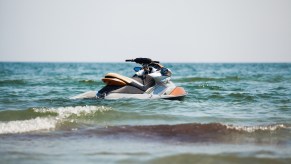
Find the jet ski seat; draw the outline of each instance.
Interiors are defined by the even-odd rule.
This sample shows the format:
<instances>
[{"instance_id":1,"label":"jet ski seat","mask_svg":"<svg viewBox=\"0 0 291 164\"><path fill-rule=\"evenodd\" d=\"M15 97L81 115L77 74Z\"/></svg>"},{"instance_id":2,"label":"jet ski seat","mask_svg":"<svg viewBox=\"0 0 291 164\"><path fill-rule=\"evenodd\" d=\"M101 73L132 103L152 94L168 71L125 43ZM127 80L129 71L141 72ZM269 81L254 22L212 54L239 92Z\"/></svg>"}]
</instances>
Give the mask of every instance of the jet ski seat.
<instances>
[{"instance_id":1,"label":"jet ski seat","mask_svg":"<svg viewBox=\"0 0 291 164\"><path fill-rule=\"evenodd\" d=\"M143 93L149 88L155 85L155 82L153 78L149 76L147 76L143 78L135 76L131 78L115 73L109 73L105 75L105 76L102 80L103 82L107 84L107 86L100 90L99 93L103 93L107 94L108 92L117 93L137 94L141 94Z\"/></svg>"},{"instance_id":2,"label":"jet ski seat","mask_svg":"<svg viewBox=\"0 0 291 164\"><path fill-rule=\"evenodd\" d=\"M131 78L129 78L125 76L115 73L109 73L104 76L106 77L102 79L103 81L103 82L107 83L104 81L109 80L109 82L111 78L112 80L115 79L116 82L117 81L119 80L120 81L127 83L125 84L129 84L133 85L132 84L141 86L145 86L144 85L137 81ZM117 80L116 79L119 79Z\"/></svg>"}]
</instances>

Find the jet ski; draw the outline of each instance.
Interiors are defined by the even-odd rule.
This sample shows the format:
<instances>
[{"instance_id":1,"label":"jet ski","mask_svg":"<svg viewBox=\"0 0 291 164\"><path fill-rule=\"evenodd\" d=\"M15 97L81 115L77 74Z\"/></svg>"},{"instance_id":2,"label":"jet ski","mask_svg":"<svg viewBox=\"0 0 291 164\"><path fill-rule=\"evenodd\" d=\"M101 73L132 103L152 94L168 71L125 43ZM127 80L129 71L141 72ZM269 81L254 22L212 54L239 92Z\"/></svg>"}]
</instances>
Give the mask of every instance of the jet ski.
<instances>
[{"instance_id":1,"label":"jet ski","mask_svg":"<svg viewBox=\"0 0 291 164\"><path fill-rule=\"evenodd\" d=\"M163 99L180 100L184 98L187 94L184 88L176 86L171 80L172 71L162 65L161 65L159 61L154 61L148 58L137 58L135 59L128 59L124 61L129 62L133 62L142 65L138 67L134 67L135 74L131 78L115 73L110 73L106 74L102 80L106 85L98 91L90 91L71 98L73 99L93 98L102 99L120 99L124 98L131 99Z\"/></svg>"}]
</instances>

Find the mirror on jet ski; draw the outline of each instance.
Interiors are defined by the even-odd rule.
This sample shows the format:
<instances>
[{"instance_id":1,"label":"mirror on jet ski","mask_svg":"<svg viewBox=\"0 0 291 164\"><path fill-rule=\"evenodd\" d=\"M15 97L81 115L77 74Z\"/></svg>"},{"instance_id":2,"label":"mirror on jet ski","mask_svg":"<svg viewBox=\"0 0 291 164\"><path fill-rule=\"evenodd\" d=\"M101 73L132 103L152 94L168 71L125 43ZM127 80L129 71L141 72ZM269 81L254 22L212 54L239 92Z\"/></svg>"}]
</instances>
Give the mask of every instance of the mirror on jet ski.
<instances>
[{"instance_id":1,"label":"mirror on jet ski","mask_svg":"<svg viewBox=\"0 0 291 164\"><path fill-rule=\"evenodd\" d=\"M162 70L160 71L163 76L168 76L169 78L172 74L170 70L164 67L160 69Z\"/></svg>"},{"instance_id":2,"label":"mirror on jet ski","mask_svg":"<svg viewBox=\"0 0 291 164\"><path fill-rule=\"evenodd\" d=\"M134 67L134 71L137 72L141 70L143 68L141 67Z\"/></svg>"}]
</instances>

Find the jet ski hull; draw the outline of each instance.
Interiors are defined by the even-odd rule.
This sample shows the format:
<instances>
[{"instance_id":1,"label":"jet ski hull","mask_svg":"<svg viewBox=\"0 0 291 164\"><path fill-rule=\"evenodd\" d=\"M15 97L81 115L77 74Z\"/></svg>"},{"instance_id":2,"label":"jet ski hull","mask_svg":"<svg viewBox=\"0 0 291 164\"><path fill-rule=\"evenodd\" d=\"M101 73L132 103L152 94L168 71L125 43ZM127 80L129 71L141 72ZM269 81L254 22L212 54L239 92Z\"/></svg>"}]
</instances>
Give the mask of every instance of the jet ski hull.
<instances>
[{"instance_id":1,"label":"jet ski hull","mask_svg":"<svg viewBox=\"0 0 291 164\"><path fill-rule=\"evenodd\" d=\"M178 100L182 100L186 95L186 91L184 94L176 95L162 95L146 94L147 93L141 94L134 94L118 93L111 93L105 96L104 99L161 99Z\"/></svg>"},{"instance_id":2,"label":"jet ski hull","mask_svg":"<svg viewBox=\"0 0 291 164\"><path fill-rule=\"evenodd\" d=\"M98 92L96 91L89 91L70 98L73 99L112 99L110 100L119 99L159 99L178 100L183 100L184 98L187 94L184 89L180 87L177 87L173 89L173 91L168 95L167 95L165 90L164 93L160 94L146 93L140 94L136 94L118 93L110 93L106 95L103 96L105 97L98 97Z\"/></svg>"}]
</instances>

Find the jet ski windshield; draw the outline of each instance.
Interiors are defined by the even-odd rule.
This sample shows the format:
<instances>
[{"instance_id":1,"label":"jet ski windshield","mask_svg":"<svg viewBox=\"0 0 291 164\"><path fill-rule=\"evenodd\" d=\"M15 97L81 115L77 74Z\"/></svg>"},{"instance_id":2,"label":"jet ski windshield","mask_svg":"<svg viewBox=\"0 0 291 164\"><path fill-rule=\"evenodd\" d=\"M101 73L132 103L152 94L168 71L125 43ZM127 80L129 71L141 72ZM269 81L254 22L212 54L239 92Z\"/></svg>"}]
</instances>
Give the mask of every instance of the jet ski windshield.
<instances>
[{"instance_id":1,"label":"jet ski windshield","mask_svg":"<svg viewBox=\"0 0 291 164\"><path fill-rule=\"evenodd\" d=\"M137 72L141 70L143 68L141 67L134 67L134 71Z\"/></svg>"}]
</instances>

